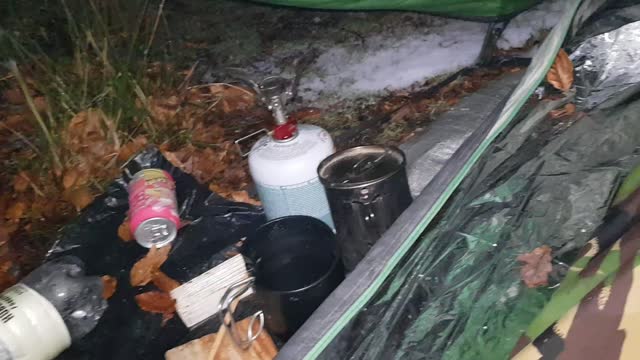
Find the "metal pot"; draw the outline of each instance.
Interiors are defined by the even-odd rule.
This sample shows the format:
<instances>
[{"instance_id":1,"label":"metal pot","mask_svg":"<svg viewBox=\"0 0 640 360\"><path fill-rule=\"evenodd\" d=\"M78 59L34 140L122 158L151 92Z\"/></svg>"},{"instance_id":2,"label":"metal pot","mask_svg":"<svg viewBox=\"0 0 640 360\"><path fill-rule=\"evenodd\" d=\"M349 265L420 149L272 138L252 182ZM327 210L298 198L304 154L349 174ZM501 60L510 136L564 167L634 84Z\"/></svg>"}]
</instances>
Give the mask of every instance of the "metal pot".
<instances>
[{"instance_id":1,"label":"metal pot","mask_svg":"<svg viewBox=\"0 0 640 360\"><path fill-rule=\"evenodd\" d=\"M342 151L332 155L321 162L318 168L319 178L325 188L335 225L342 258L347 271L351 271L375 243L412 201L406 173L406 159L404 153L396 147L384 146L359 146Z\"/></svg>"}]
</instances>

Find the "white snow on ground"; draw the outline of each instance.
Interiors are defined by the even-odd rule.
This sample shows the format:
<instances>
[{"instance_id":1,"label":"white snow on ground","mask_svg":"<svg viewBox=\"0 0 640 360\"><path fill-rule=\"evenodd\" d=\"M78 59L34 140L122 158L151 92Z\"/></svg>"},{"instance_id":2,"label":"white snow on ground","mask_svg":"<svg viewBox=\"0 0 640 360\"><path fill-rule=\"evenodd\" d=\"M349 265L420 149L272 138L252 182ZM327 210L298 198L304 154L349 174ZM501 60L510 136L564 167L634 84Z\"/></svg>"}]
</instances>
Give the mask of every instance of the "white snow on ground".
<instances>
[{"instance_id":1,"label":"white snow on ground","mask_svg":"<svg viewBox=\"0 0 640 360\"><path fill-rule=\"evenodd\" d=\"M364 47L340 46L329 49L318 57L307 76L301 79L299 91L304 99L313 100L321 93L325 95L338 92L342 98L350 98L355 96L373 94L386 90L393 90L405 88L434 76L450 73L475 63L480 53L487 29L487 24L476 23L457 20L451 20L441 27L425 29L424 33L412 33L403 38L391 38L378 35L367 39Z\"/></svg>"},{"instance_id":2,"label":"white snow on ground","mask_svg":"<svg viewBox=\"0 0 640 360\"><path fill-rule=\"evenodd\" d=\"M320 55L300 80L299 94L305 102L328 102L382 94L390 90L405 89L439 75L451 73L475 63L481 51L488 28L488 24L452 19L440 19L430 26L392 34L387 33L367 36L362 43L348 43L323 48ZM557 23L565 7L565 0L548 0L512 19L497 44L500 49L522 48L532 38L540 37Z\"/></svg>"},{"instance_id":3,"label":"white snow on ground","mask_svg":"<svg viewBox=\"0 0 640 360\"><path fill-rule=\"evenodd\" d=\"M518 15L510 20L506 28L497 42L498 48L504 50L521 48L526 45L530 39L539 39L545 31L552 29L558 22L566 6L566 0L548 0Z\"/></svg>"}]
</instances>

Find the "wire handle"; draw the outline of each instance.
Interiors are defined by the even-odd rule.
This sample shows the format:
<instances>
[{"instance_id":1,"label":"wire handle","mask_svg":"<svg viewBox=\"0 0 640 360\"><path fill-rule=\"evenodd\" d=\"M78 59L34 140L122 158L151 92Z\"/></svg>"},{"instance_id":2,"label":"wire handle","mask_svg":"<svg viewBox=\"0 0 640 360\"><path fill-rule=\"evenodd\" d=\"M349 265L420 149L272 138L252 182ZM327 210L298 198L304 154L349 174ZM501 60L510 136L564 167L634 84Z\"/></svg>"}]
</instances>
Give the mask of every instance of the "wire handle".
<instances>
[{"instance_id":1,"label":"wire handle","mask_svg":"<svg viewBox=\"0 0 640 360\"><path fill-rule=\"evenodd\" d=\"M270 133L267 129L263 128L254 132L235 140L234 142L236 146L237 149L243 158L249 155L253 150L253 149L250 150L246 152L244 152L241 145L240 144L245 142L250 139L262 133L264 133L268 135Z\"/></svg>"},{"instance_id":2,"label":"wire handle","mask_svg":"<svg viewBox=\"0 0 640 360\"><path fill-rule=\"evenodd\" d=\"M237 300L245 293L251 289L254 283L255 277L249 277L228 287L222 297L218 306L218 314L221 322L227 329L235 343L242 349L247 349L260 335L264 329L264 314L262 310L258 311L251 316L248 327L246 337L242 338L238 333L236 323L233 314L232 304ZM256 320L259 320L259 329L255 334L253 329Z\"/></svg>"}]
</instances>

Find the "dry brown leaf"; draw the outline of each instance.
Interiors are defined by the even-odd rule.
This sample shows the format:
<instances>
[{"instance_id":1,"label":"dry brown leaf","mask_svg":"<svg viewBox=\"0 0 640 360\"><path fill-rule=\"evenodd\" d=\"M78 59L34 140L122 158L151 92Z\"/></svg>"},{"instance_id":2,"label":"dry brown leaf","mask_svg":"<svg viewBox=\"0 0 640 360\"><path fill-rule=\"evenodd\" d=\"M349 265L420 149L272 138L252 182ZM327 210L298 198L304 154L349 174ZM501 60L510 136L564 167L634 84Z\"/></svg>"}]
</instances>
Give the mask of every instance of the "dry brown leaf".
<instances>
[{"instance_id":1,"label":"dry brown leaf","mask_svg":"<svg viewBox=\"0 0 640 360\"><path fill-rule=\"evenodd\" d=\"M566 92L570 89L573 84L574 78L574 68L573 63L564 49L560 49L552 66L547 75L547 81L557 89Z\"/></svg>"},{"instance_id":2,"label":"dry brown leaf","mask_svg":"<svg viewBox=\"0 0 640 360\"><path fill-rule=\"evenodd\" d=\"M126 161L136 154L146 146L148 142L145 136L138 136L128 143L121 147L118 155L118 159L121 163Z\"/></svg>"},{"instance_id":3,"label":"dry brown leaf","mask_svg":"<svg viewBox=\"0 0 640 360\"><path fill-rule=\"evenodd\" d=\"M165 292L155 291L149 291L135 296L135 300L138 305L143 311L155 313L166 314L171 314L175 312L175 301L169 294Z\"/></svg>"},{"instance_id":4,"label":"dry brown leaf","mask_svg":"<svg viewBox=\"0 0 640 360\"><path fill-rule=\"evenodd\" d=\"M5 290L17 282L14 271L11 270L14 268L14 262L10 259L5 258L0 260L0 292Z\"/></svg>"},{"instance_id":5,"label":"dry brown leaf","mask_svg":"<svg viewBox=\"0 0 640 360\"><path fill-rule=\"evenodd\" d=\"M118 232L117 232L120 239L126 242L128 242L134 240L134 237L131 231L130 227L130 223L128 218L126 218L123 222L118 228Z\"/></svg>"},{"instance_id":6,"label":"dry brown leaf","mask_svg":"<svg viewBox=\"0 0 640 360\"><path fill-rule=\"evenodd\" d=\"M519 255L517 260L524 263L520 272L522 281L530 288L534 288L548 285L548 277L552 270L551 258L551 247L545 245L535 249L529 253Z\"/></svg>"},{"instance_id":7,"label":"dry brown leaf","mask_svg":"<svg viewBox=\"0 0 640 360\"><path fill-rule=\"evenodd\" d=\"M22 91L18 88L14 88L10 89L4 90L2 94L4 99L9 103L13 105L20 105L25 104L26 100Z\"/></svg>"},{"instance_id":8,"label":"dry brown leaf","mask_svg":"<svg viewBox=\"0 0 640 360\"><path fill-rule=\"evenodd\" d=\"M18 202L14 202L6 211L5 214L5 218L7 219L16 221L23 217L27 208L27 206L25 202L21 201L16 201Z\"/></svg>"},{"instance_id":9,"label":"dry brown leaf","mask_svg":"<svg viewBox=\"0 0 640 360\"><path fill-rule=\"evenodd\" d=\"M15 176L13 180L13 187L16 192L23 192L27 190L30 184L30 180L27 173L25 171L21 171L16 175Z\"/></svg>"},{"instance_id":10,"label":"dry brown leaf","mask_svg":"<svg viewBox=\"0 0 640 360\"><path fill-rule=\"evenodd\" d=\"M2 247L6 245L6 244L9 240L10 236L10 232L8 228L4 223L4 219L0 219L0 247Z\"/></svg>"},{"instance_id":11,"label":"dry brown leaf","mask_svg":"<svg viewBox=\"0 0 640 360\"><path fill-rule=\"evenodd\" d=\"M242 202L258 206L262 205L260 201L252 199L249 195L248 192L243 190L244 191L235 191L231 193L231 196L234 201L238 202Z\"/></svg>"},{"instance_id":12,"label":"dry brown leaf","mask_svg":"<svg viewBox=\"0 0 640 360\"><path fill-rule=\"evenodd\" d=\"M0 128L0 130L6 130L6 128L9 128L13 130L21 133L24 135L29 134L33 128L32 122L28 121L28 116L23 113L21 114L17 114L5 115L7 116L3 119L5 127Z\"/></svg>"},{"instance_id":13,"label":"dry brown leaf","mask_svg":"<svg viewBox=\"0 0 640 360\"><path fill-rule=\"evenodd\" d=\"M209 126L205 126L200 123L193 128L192 133L192 140L199 143L208 144L216 144L224 142L224 128L221 126L216 124Z\"/></svg>"},{"instance_id":14,"label":"dry brown leaf","mask_svg":"<svg viewBox=\"0 0 640 360\"><path fill-rule=\"evenodd\" d=\"M45 113L48 108L48 104L44 96L38 96L33 98L33 102L35 107L37 111L43 113L44 111Z\"/></svg>"},{"instance_id":15,"label":"dry brown leaf","mask_svg":"<svg viewBox=\"0 0 640 360\"><path fill-rule=\"evenodd\" d=\"M244 111L254 107L256 101L255 94L250 90L236 86L231 86L224 84L216 84L209 87L211 94L220 98L220 102L221 108L224 113L229 113L237 111Z\"/></svg>"},{"instance_id":16,"label":"dry brown leaf","mask_svg":"<svg viewBox=\"0 0 640 360\"><path fill-rule=\"evenodd\" d=\"M178 111L180 109L181 101L177 96L173 95L166 98L149 98L147 104L148 104L147 109L153 118L159 123L164 125L173 123L174 118L175 118Z\"/></svg>"},{"instance_id":17,"label":"dry brown leaf","mask_svg":"<svg viewBox=\"0 0 640 360\"><path fill-rule=\"evenodd\" d=\"M291 117L296 121L301 122L308 120L312 120L321 118L324 112L319 108L310 107L306 107L295 111L291 113ZM386 102L381 106L384 108L388 108L394 106L388 102Z\"/></svg>"},{"instance_id":18,"label":"dry brown leaf","mask_svg":"<svg viewBox=\"0 0 640 360\"><path fill-rule=\"evenodd\" d=\"M555 119L571 115L575 113L576 111L576 105L572 103L568 103L562 108L554 110L550 112L550 116Z\"/></svg>"},{"instance_id":19,"label":"dry brown leaf","mask_svg":"<svg viewBox=\"0 0 640 360\"><path fill-rule=\"evenodd\" d=\"M89 109L78 113L70 121L65 134L70 145L74 145L82 147L90 145L90 142L99 139L103 139L105 136L105 132L103 120L106 116L100 109Z\"/></svg>"},{"instance_id":20,"label":"dry brown leaf","mask_svg":"<svg viewBox=\"0 0 640 360\"><path fill-rule=\"evenodd\" d=\"M154 275L152 280L154 285L159 289L165 292L169 293L176 288L180 286L180 283L165 274L161 271L157 271Z\"/></svg>"},{"instance_id":21,"label":"dry brown leaf","mask_svg":"<svg viewBox=\"0 0 640 360\"><path fill-rule=\"evenodd\" d=\"M78 179L79 175L79 173L77 169L73 168L66 170L63 177L63 185L64 189L68 189L75 185Z\"/></svg>"},{"instance_id":22,"label":"dry brown leaf","mask_svg":"<svg viewBox=\"0 0 640 360\"><path fill-rule=\"evenodd\" d=\"M171 247L172 246L165 246L158 249L154 245L144 257L134 264L130 273L130 282L132 286L142 286L147 284L152 281L155 275L159 270L160 266L167 260Z\"/></svg>"},{"instance_id":23,"label":"dry brown leaf","mask_svg":"<svg viewBox=\"0 0 640 360\"><path fill-rule=\"evenodd\" d=\"M94 197L90 190L88 186L84 185L83 185L65 190L63 194L63 198L67 201L74 205L74 206L78 212L83 209L87 206L93 201Z\"/></svg>"},{"instance_id":24,"label":"dry brown leaf","mask_svg":"<svg viewBox=\"0 0 640 360\"><path fill-rule=\"evenodd\" d=\"M101 278L103 285L103 289L102 296L104 299L108 299L115 293L117 286L117 279L113 277L108 275L105 275L101 277Z\"/></svg>"}]
</instances>

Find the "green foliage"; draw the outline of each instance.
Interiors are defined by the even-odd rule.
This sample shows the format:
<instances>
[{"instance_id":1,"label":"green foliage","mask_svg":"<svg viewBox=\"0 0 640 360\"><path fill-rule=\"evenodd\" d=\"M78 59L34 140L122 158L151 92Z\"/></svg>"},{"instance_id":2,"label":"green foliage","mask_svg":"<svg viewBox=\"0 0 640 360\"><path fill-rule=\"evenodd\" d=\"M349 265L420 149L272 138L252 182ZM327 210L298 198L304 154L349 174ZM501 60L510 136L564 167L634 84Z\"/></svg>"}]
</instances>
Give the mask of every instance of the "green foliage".
<instances>
[{"instance_id":1,"label":"green foliage","mask_svg":"<svg viewBox=\"0 0 640 360\"><path fill-rule=\"evenodd\" d=\"M102 110L113 122L118 133L134 136L137 131L150 127L149 117L144 106L148 94L156 94L174 85L174 75L162 68L156 71L150 71L153 56L152 49L158 36L159 25L162 19L164 1L142 0L57 0L41 2L11 0L5 15L6 28L0 28L0 59L5 64L16 63L34 96L45 96L47 105L46 115L34 113L35 117L46 117L48 121L43 136L49 133L54 141L47 141L51 152L58 151L54 145L70 119L80 112L91 108Z\"/></svg>"}]
</instances>

